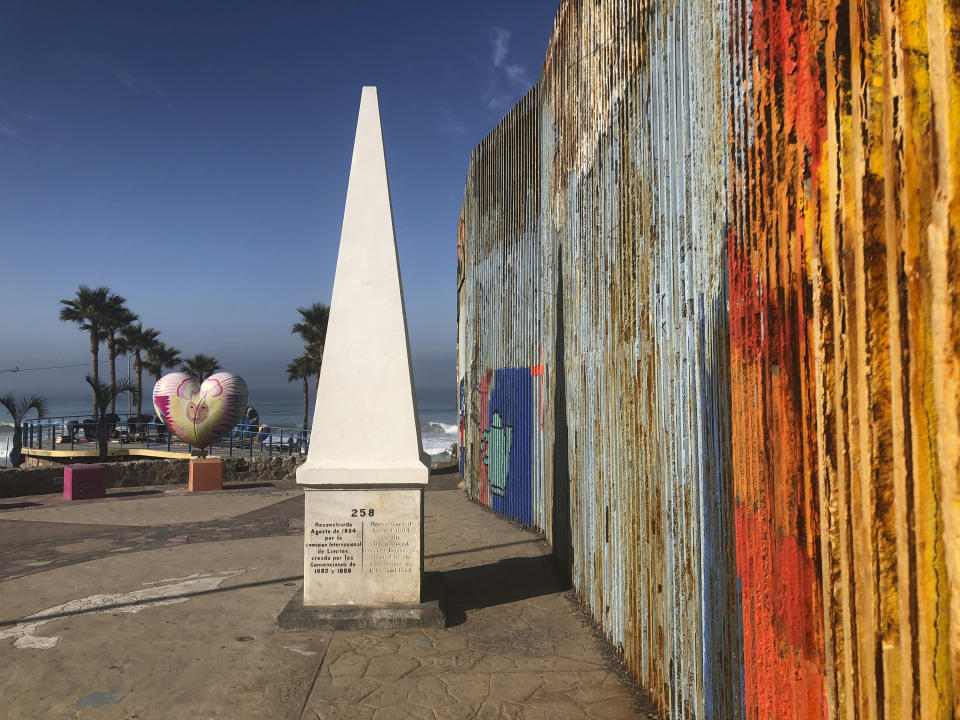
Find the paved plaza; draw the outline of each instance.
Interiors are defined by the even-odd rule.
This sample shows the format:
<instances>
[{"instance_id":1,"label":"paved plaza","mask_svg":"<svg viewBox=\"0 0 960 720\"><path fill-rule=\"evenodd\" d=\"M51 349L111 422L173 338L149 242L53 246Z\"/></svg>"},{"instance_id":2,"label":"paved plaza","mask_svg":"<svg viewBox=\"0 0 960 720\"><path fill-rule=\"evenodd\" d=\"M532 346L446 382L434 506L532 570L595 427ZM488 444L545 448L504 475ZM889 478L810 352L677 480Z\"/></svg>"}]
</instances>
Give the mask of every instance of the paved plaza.
<instances>
[{"instance_id":1,"label":"paved plaza","mask_svg":"<svg viewBox=\"0 0 960 720\"><path fill-rule=\"evenodd\" d=\"M116 489L104 500L65 502L57 495L0 499L0 694L1 718L116 718L150 720L157 718L377 718L529 718L546 719L655 717L604 641L598 638L558 574L546 544L539 537L470 502L453 484L456 476L435 476L425 496L425 570L442 573L448 599L447 629L364 631L277 632L274 621L302 581L303 491L294 484L237 484L217 493L189 494L183 486Z\"/></svg>"}]
</instances>

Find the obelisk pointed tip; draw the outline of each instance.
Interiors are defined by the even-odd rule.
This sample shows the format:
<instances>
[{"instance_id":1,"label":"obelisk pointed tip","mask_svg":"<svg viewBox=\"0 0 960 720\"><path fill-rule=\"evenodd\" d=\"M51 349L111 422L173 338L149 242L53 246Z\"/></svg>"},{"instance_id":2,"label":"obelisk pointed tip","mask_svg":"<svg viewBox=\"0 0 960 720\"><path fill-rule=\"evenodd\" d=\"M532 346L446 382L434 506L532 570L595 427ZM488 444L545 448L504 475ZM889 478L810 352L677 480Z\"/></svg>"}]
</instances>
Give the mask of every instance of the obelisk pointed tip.
<instances>
[{"instance_id":1,"label":"obelisk pointed tip","mask_svg":"<svg viewBox=\"0 0 960 720\"><path fill-rule=\"evenodd\" d=\"M377 86L362 86L361 102L361 106L370 103L378 104Z\"/></svg>"},{"instance_id":2,"label":"obelisk pointed tip","mask_svg":"<svg viewBox=\"0 0 960 720\"><path fill-rule=\"evenodd\" d=\"M358 123L357 132L359 137L363 127L369 127L375 123L379 132L380 115L377 88L374 86L363 86L358 116Z\"/></svg>"}]
</instances>

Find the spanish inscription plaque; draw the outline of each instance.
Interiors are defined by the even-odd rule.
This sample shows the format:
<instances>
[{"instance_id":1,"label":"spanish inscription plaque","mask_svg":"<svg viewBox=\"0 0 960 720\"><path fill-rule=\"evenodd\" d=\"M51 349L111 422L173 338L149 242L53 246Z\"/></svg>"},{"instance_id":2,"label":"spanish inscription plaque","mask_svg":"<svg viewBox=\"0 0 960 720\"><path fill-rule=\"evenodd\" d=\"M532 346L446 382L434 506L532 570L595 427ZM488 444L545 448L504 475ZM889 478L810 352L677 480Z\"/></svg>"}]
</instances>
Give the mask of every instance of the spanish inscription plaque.
<instances>
[{"instance_id":1,"label":"spanish inscription plaque","mask_svg":"<svg viewBox=\"0 0 960 720\"><path fill-rule=\"evenodd\" d=\"M420 602L422 503L422 488L375 490L337 490L309 491L305 492L304 605L360 605L390 603L416 603Z\"/></svg>"}]
</instances>

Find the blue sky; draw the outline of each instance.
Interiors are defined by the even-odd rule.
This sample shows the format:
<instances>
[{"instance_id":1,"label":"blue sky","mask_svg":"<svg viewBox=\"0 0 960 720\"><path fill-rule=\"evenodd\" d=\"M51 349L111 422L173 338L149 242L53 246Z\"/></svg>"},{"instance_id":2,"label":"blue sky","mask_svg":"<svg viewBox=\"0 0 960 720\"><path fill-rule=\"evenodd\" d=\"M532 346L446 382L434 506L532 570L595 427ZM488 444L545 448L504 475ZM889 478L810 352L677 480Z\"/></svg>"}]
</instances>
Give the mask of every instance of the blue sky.
<instances>
[{"instance_id":1,"label":"blue sky","mask_svg":"<svg viewBox=\"0 0 960 720\"><path fill-rule=\"evenodd\" d=\"M86 336L75 327L58 322L59 300L73 296L78 284L108 285L166 341L187 354L210 353L262 392L288 390L284 368L301 347L289 331L298 306L330 298L361 86L377 85L418 389L456 392L456 228L470 152L538 78L558 0L459 2L161 2L8 0L0 6L0 207L3 280L0 284L0 370L90 362ZM0 374L0 391L86 395L80 368Z\"/></svg>"}]
</instances>

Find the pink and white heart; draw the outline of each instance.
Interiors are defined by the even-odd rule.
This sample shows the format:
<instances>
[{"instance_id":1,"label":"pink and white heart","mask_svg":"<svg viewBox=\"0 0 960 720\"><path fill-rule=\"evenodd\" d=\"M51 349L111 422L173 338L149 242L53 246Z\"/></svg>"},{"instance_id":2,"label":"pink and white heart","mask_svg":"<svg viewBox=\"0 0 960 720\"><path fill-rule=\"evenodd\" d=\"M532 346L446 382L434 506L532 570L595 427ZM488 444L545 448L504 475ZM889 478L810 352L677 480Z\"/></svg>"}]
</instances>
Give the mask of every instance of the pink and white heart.
<instances>
[{"instance_id":1,"label":"pink and white heart","mask_svg":"<svg viewBox=\"0 0 960 720\"><path fill-rule=\"evenodd\" d=\"M184 373L171 373L162 377L155 385L153 393L154 407L172 433L185 442L199 448L205 448L230 432L244 414L248 400L248 389L244 379L224 371L210 376L201 383L196 379Z\"/></svg>"}]
</instances>

